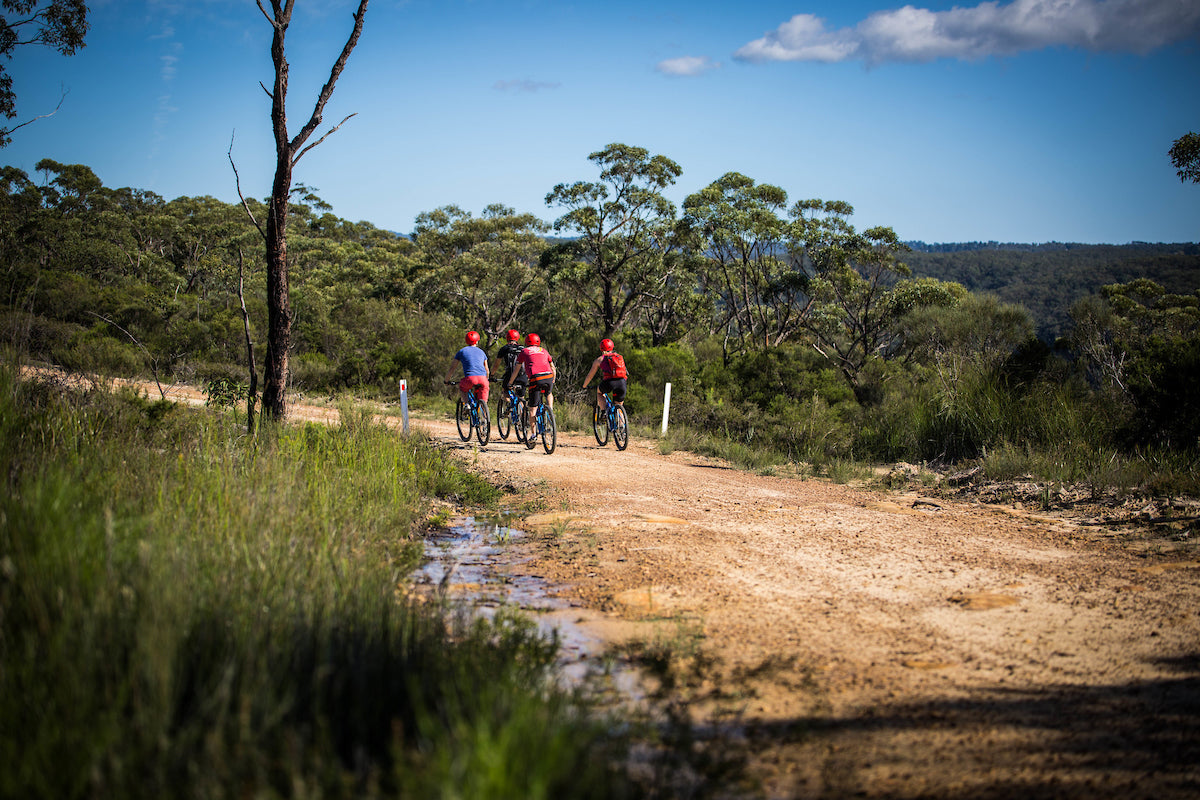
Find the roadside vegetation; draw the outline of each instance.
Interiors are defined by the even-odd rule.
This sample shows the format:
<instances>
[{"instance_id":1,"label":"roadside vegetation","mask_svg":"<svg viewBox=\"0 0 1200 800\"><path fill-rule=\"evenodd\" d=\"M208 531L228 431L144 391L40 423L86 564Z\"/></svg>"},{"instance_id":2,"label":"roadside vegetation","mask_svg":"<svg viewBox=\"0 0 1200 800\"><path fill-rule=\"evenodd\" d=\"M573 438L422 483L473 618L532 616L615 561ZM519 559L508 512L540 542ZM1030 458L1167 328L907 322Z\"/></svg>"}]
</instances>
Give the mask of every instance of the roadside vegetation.
<instances>
[{"instance_id":1,"label":"roadside vegetation","mask_svg":"<svg viewBox=\"0 0 1200 800\"><path fill-rule=\"evenodd\" d=\"M553 683L556 646L520 617L500 614L493 622L458 617L440 604L410 599L407 578L423 554L420 533L436 497L484 507L495 502L497 491L455 467L419 437L403 437L360 416L357 425L265 427L251 438L231 413L182 407L103 387L80 391L46 379L21 383L10 364L0 371L0 467L6 484L0 502L0 609L0 797L225 797L240 796L565 798L655 796L653 787L628 778L628 732Z\"/></svg>"},{"instance_id":2,"label":"roadside vegetation","mask_svg":"<svg viewBox=\"0 0 1200 800\"><path fill-rule=\"evenodd\" d=\"M467 328L479 330L492 353L508 328L538 332L559 363L558 418L563 427L587 430L592 392L578 388L602 336L614 338L631 371L628 408L635 431L658 436L666 383L672 386L669 432L660 449L699 449L751 469L831 476L859 475L873 465L906 462L945 472L982 465L984 477L1018 476L1132 492L1197 493L1200 432L1200 251L1196 245L907 247L888 227L854 228L848 203L819 200L790 201L783 189L729 172L675 206L662 195L683 168L643 149L615 143L590 156L598 175L553 187L546 197L551 221L495 203L478 215L450 205L420 214L408 235L342 219L303 185L294 191L288 241L293 310L291 396L393 401L404 378L414 410L443 408L442 377ZM46 160L39 164L40 180L7 166L0 177L0 324L4 340L30 360L84 372L191 382L243 403L248 387L246 331L262 364L267 305L262 246L243 208L206 197L165 200L146 191L106 188L87 167ZM251 198L247 207L261 218L264 206Z\"/></svg>"}]
</instances>

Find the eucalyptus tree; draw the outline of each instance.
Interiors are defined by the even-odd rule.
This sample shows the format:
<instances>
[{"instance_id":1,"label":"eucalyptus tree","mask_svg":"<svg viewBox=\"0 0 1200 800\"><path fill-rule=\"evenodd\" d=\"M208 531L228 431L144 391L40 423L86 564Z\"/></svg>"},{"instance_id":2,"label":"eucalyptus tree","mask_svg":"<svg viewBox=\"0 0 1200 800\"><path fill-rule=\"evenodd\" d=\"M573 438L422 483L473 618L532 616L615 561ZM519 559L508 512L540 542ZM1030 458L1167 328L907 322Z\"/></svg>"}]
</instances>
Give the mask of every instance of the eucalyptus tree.
<instances>
[{"instance_id":1,"label":"eucalyptus tree","mask_svg":"<svg viewBox=\"0 0 1200 800\"><path fill-rule=\"evenodd\" d=\"M557 285L565 286L583 302L606 337L636 320L641 306L667 286L679 261L668 256L679 246L675 205L662 194L683 172L675 162L661 155L651 156L645 148L613 143L587 157L600 168L599 180L556 185L546 196L545 203L565 212L553 222L554 231L572 238L548 249L543 259Z\"/></svg>"},{"instance_id":2,"label":"eucalyptus tree","mask_svg":"<svg viewBox=\"0 0 1200 800\"><path fill-rule=\"evenodd\" d=\"M700 237L702 250L710 262L709 275L720 301L719 313L723 315L721 326L737 338L742 350L776 346L798 333L811 302L808 292L808 276L799 262L789 258L788 245L793 238L792 223L780 215L786 207L787 195L783 189L769 184L756 184L754 180L739 173L730 172L684 200L685 221Z\"/></svg>"},{"instance_id":3,"label":"eucalyptus tree","mask_svg":"<svg viewBox=\"0 0 1200 800\"><path fill-rule=\"evenodd\" d=\"M890 227L877 226L858 233L847 220L854 210L846 203L811 200L798 202L790 212L796 222L795 257L806 259L812 275L808 287L814 301L803 325L817 351L843 376L860 404L870 404L876 397L876 387L867 379L868 367L876 360L898 355L904 343L901 319L920 305L952 305L961 294L952 285L939 282L906 282L912 272L899 258L907 249Z\"/></svg>"},{"instance_id":4,"label":"eucalyptus tree","mask_svg":"<svg viewBox=\"0 0 1200 800\"><path fill-rule=\"evenodd\" d=\"M53 48L63 55L72 55L85 45L85 38L88 28L87 16L88 10L83 0L0 0L3 13L0 17L0 114L10 120L16 117L16 97L11 76L6 73L5 62L12 58L13 51L19 46L39 45ZM0 149L9 144L14 131L38 119L56 113L50 112L13 126L0 126Z\"/></svg>"},{"instance_id":5,"label":"eucalyptus tree","mask_svg":"<svg viewBox=\"0 0 1200 800\"><path fill-rule=\"evenodd\" d=\"M1200 135L1195 132L1189 132L1175 141L1169 151L1169 155L1181 181L1186 182L1200 183Z\"/></svg>"},{"instance_id":6,"label":"eucalyptus tree","mask_svg":"<svg viewBox=\"0 0 1200 800\"><path fill-rule=\"evenodd\" d=\"M679 341L689 334L706 334L712 332L708 324L714 315L716 303L712 295L698 289L708 267L707 262L695 247L684 246L667 252L664 257L668 261L665 279L658 288L646 294L640 310L640 326L650 334L650 345L657 347Z\"/></svg>"},{"instance_id":7,"label":"eucalyptus tree","mask_svg":"<svg viewBox=\"0 0 1200 800\"><path fill-rule=\"evenodd\" d=\"M276 152L276 168L264 226L258 227L266 246L268 325L262 401L264 414L280 420L285 416L292 320L288 273L288 217L293 171L300 158L323 141L350 118L351 114L312 143L307 142L321 124L325 108L333 93L336 84L361 34L368 0L359 0L352 29L319 94L309 118L294 136L289 135L286 109L289 75L285 44L287 30L291 22L295 0L270 0L270 14L260 0L256 0L256 4L273 29L271 53L274 70L274 80L268 94L271 100L271 120Z\"/></svg>"},{"instance_id":8,"label":"eucalyptus tree","mask_svg":"<svg viewBox=\"0 0 1200 800\"><path fill-rule=\"evenodd\" d=\"M436 305L450 311L465 324L476 328L485 334L487 347L511 327L524 327L520 322L544 296L544 282L539 264L549 226L533 214L516 212L513 208L500 204L490 204L478 218L456 206L446 206L417 215L414 236L425 267L419 290Z\"/></svg>"},{"instance_id":9,"label":"eucalyptus tree","mask_svg":"<svg viewBox=\"0 0 1200 800\"><path fill-rule=\"evenodd\" d=\"M156 284L168 283L171 270L164 253L170 226L163 199L152 192L127 188L108 189L89 167L79 164L65 164L42 158L35 166L45 177L38 190L42 195L43 223L35 234L47 257L87 275L106 285L127 277L137 277Z\"/></svg>"},{"instance_id":10,"label":"eucalyptus tree","mask_svg":"<svg viewBox=\"0 0 1200 800\"><path fill-rule=\"evenodd\" d=\"M1070 312L1075 326L1071 339L1081 361L1102 390L1107 412L1123 411L1125 432L1132 444L1149 443L1195 452L1200 449L1200 289L1187 294L1170 294L1159 283L1143 278L1128 283L1104 286L1100 296L1075 303Z\"/></svg>"}]
</instances>

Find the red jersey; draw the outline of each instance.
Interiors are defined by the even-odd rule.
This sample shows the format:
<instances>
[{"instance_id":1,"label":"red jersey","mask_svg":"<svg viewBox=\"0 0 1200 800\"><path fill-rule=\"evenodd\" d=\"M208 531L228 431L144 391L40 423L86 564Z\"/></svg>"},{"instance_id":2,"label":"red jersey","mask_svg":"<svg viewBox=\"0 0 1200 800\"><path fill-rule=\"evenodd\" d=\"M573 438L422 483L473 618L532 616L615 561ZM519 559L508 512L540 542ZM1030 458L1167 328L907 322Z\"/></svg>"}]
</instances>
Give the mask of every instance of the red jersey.
<instances>
[{"instance_id":1,"label":"red jersey","mask_svg":"<svg viewBox=\"0 0 1200 800\"><path fill-rule=\"evenodd\" d=\"M533 380L553 374L552 358L546 350L539 346L525 347L518 356L518 362L523 365L526 374Z\"/></svg>"}]
</instances>

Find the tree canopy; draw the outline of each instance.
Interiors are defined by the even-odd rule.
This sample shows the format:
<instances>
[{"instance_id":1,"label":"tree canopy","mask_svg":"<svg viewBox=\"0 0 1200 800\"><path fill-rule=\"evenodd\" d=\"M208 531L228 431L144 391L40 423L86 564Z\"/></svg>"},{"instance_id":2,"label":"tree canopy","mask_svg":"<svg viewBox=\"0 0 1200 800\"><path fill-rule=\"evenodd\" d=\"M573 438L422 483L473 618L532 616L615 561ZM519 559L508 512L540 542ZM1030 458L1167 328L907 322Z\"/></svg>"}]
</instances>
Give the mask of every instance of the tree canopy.
<instances>
[{"instance_id":1,"label":"tree canopy","mask_svg":"<svg viewBox=\"0 0 1200 800\"><path fill-rule=\"evenodd\" d=\"M17 116L16 97L11 78L5 68L5 62L11 60L16 47L35 45L50 47L65 55L72 55L85 45L85 38L88 28L86 4L81 0L0 0L0 7L4 12L0 17L0 105L0 111L6 119L12 120ZM8 145L15 130L34 120L12 126L0 126L0 148Z\"/></svg>"}]
</instances>

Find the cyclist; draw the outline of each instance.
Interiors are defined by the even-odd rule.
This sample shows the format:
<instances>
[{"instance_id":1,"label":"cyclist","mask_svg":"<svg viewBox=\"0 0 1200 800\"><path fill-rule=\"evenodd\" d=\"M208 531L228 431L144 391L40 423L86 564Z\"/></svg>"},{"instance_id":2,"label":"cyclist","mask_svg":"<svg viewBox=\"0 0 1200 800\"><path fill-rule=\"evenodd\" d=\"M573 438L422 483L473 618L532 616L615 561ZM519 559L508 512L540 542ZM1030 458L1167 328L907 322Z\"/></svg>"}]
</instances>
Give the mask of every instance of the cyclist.
<instances>
[{"instance_id":1,"label":"cyclist","mask_svg":"<svg viewBox=\"0 0 1200 800\"><path fill-rule=\"evenodd\" d=\"M502 380L502 385L507 387L517 365L517 359L523 348L519 342L520 338L519 332L513 328L507 331L507 342L498 351L496 355L498 360L504 365L505 371ZM522 372L515 381L515 394L523 397L529 378Z\"/></svg>"},{"instance_id":2,"label":"cyclist","mask_svg":"<svg viewBox=\"0 0 1200 800\"><path fill-rule=\"evenodd\" d=\"M447 382L451 381L457 365L462 364L463 377L458 384L463 401L467 403L467 392L478 386L480 401L486 404L488 397L488 388L489 368L486 352L477 346L480 338L479 334L472 330L467 333L465 339L466 345L455 354L445 378Z\"/></svg>"},{"instance_id":3,"label":"cyclist","mask_svg":"<svg viewBox=\"0 0 1200 800\"><path fill-rule=\"evenodd\" d=\"M603 411L607 411L604 399L604 393L611 393L618 406L622 406L627 392L627 372L623 357L614 350L615 345L611 339L606 338L601 341L601 355L595 359L582 385L585 390L599 368L601 372L601 379L598 385L596 405Z\"/></svg>"},{"instance_id":4,"label":"cyclist","mask_svg":"<svg viewBox=\"0 0 1200 800\"><path fill-rule=\"evenodd\" d=\"M527 333L525 339L526 345L518 356L515 373L505 384L506 388L512 383L518 381L522 375L528 376L529 402L526 407L526 423L531 408L539 406L541 394L545 394L548 407L553 410L553 397L552 392L557 370L552 358L548 351L541 347L540 336L535 333Z\"/></svg>"}]
</instances>

